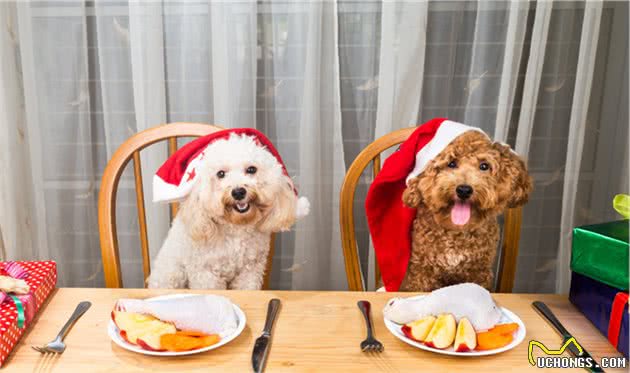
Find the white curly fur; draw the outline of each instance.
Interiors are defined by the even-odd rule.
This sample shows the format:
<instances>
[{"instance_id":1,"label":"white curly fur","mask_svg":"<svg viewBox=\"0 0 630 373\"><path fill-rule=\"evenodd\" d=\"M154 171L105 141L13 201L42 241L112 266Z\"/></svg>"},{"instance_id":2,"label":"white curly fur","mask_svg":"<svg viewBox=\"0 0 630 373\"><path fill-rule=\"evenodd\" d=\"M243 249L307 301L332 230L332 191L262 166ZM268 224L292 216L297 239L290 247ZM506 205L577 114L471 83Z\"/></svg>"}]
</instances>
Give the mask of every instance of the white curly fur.
<instances>
[{"instance_id":1,"label":"white curly fur","mask_svg":"<svg viewBox=\"0 0 630 373\"><path fill-rule=\"evenodd\" d=\"M219 140L210 145L198 172L198 178L190 194L182 204L164 243L153 265L151 274L147 281L150 288L233 289L261 289L266 263L271 232L288 230L298 218L309 212L309 202L303 197L298 199L294 192L292 181L283 172L282 167L273 155L255 142L252 137L232 134L228 140ZM232 197L231 191L237 187L245 188L247 192L245 199L238 201ZM249 205L248 210L242 213L237 210L237 203ZM254 174L248 173L247 169L252 166L257 169ZM225 176L220 179L218 171L223 171Z\"/></svg>"}]
</instances>

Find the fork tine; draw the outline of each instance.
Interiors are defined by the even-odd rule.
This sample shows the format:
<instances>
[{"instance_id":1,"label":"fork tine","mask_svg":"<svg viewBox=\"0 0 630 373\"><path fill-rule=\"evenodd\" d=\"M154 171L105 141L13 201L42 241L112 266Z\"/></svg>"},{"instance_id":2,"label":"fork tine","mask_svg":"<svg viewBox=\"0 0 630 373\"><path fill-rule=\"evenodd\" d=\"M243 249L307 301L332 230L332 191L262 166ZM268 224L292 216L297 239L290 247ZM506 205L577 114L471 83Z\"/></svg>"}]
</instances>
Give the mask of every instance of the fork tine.
<instances>
[{"instance_id":1,"label":"fork tine","mask_svg":"<svg viewBox=\"0 0 630 373\"><path fill-rule=\"evenodd\" d=\"M45 352L42 347L41 347L35 346L37 347L34 347L37 351L41 353L45 353Z\"/></svg>"},{"instance_id":2,"label":"fork tine","mask_svg":"<svg viewBox=\"0 0 630 373\"><path fill-rule=\"evenodd\" d=\"M44 348L36 346L31 346L33 349L41 353L42 353L42 354L47 352Z\"/></svg>"}]
</instances>

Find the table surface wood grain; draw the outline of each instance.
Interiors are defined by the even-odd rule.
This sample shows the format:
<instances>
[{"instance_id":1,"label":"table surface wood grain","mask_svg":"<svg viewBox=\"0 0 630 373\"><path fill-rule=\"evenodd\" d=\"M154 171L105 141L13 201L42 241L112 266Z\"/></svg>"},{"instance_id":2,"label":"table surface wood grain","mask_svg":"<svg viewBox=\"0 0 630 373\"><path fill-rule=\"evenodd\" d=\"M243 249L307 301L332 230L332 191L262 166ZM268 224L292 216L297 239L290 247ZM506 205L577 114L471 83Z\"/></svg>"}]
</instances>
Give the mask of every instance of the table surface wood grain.
<instances>
[{"instance_id":1,"label":"table surface wood grain","mask_svg":"<svg viewBox=\"0 0 630 373\"><path fill-rule=\"evenodd\" d=\"M195 355L172 358L146 356L124 350L111 341L107 333L110 311L118 298L142 298L173 293L167 290L62 288L56 290L24 335L1 370L9 372L134 372L139 371L174 372L251 372L251 354L254 341L262 332L268 301L274 297L281 299L282 305L274 330L271 350L268 358L266 372L413 372L417 371L438 372L482 372L543 371L529 365L527 355L528 341L534 339L554 348L560 347L561 338L531 306L533 300L544 301L582 345L596 358L620 355L596 329L568 300L566 296L533 294L493 294L497 303L515 312L527 326L526 339L514 349L498 355L473 358L451 357L419 350L397 339L387 331L383 322L381 311L386 301L396 295L391 293L359 292L283 291L210 291L204 292L224 295L240 306L246 314L247 324L242 334L228 344L218 349ZM66 338L67 349L63 355L46 356L32 350L29 346L44 344L53 338L72 312L77 303L85 300L92 301L92 307L77 323ZM372 306L376 337L384 343L385 351L379 355L360 352L359 343L365 336L365 325L356 304L361 299L370 300Z\"/></svg>"}]
</instances>

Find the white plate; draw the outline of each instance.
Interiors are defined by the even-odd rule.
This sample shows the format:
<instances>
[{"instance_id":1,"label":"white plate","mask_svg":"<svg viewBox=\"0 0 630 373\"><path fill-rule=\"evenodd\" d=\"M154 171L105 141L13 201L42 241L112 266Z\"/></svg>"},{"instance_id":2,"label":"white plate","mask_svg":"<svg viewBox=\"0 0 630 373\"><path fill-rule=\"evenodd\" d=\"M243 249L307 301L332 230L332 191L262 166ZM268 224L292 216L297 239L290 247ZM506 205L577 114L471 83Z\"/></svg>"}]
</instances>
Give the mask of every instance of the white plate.
<instances>
[{"instance_id":1,"label":"white plate","mask_svg":"<svg viewBox=\"0 0 630 373\"><path fill-rule=\"evenodd\" d=\"M504 307L500 307L502 314L502 316L499 323L516 323L520 326L513 336L513 341L509 344L503 347L496 349L479 351L457 352L455 351L453 346L446 349L439 349L427 346L422 343L413 340L405 336L401 330L402 325L393 322L387 319L383 319L388 330L395 336L406 343L420 349L446 355L467 357L493 355L507 351L514 348L524 340L526 333L526 329L524 324L518 316ZM412 298L421 298L423 295Z\"/></svg>"},{"instance_id":2,"label":"white plate","mask_svg":"<svg viewBox=\"0 0 630 373\"><path fill-rule=\"evenodd\" d=\"M177 352L171 351L150 351L143 349L136 345L126 342L120 335L120 331L114 322L110 319L108 326L108 333L110 337L116 344L125 349L142 354L157 356L178 356L195 354L215 349L220 347L228 343L237 337L244 329L246 322L246 318L244 313L236 304L232 303L237 319L237 328L233 334L224 337L217 343L213 345L199 349L194 350ZM192 296L198 294L173 294L146 299L149 301L158 300L171 299Z\"/></svg>"}]
</instances>

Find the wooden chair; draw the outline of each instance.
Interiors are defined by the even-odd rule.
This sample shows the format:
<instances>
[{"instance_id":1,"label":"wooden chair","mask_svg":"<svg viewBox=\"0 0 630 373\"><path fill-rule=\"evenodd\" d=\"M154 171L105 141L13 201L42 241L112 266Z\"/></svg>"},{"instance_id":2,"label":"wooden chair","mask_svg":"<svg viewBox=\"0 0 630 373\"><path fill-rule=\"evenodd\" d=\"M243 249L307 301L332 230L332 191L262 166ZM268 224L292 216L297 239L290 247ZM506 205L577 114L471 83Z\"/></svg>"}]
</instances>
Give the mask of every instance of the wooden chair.
<instances>
[{"instance_id":1,"label":"wooden chair","mask_svg":"<svg viewBox=\"0 0 630 373\"><path fill-rule=\"evenodd\" d=\"M340 195L340 221L341 237L347 278L349 290L356 291L365 291L363 283L354 226L354 219L353 206L355 190L361 175L370 162L372 165L372 173L374 178L381 170L381 153L386 150L405 141L416 128L412 127L398 130L377 139L360 152L349 168L342 184ZM502 248L500 253L497 284L497 292L512 292L514 281L522 215L521 207L507 210L505 214L503 233ZM378 264L375 263L375 272L377 283L380 279Z\"/></svg>"},{"instance_id":2,"label":"wooden chair","mask_svg":"<svg viewBox=\"0 0 630 373\"><path fill-rule=\"evenodd\" d=\"M145 282L150 273L150 259L147 234L143 184L140 157L140 151L148 146L161 141L168 140L169 155L177 151L177 137L201 137L224 129L218 126L196 123L173 123L151 128L136 134L124 142L116 151L105 168L101 184L98 203L98 215L101 251L106 287L111 288L119 288L123 285L122 281L116 225L116 197L119 180L128 162L133 159L136 199L140 237L140 242L143 264L143 271ZM263 286L266 290L268 286L274 249L274 236L272 235ZM171 220L177 214L178 203L170 203Z\"/></svg>"}]
</instances>

